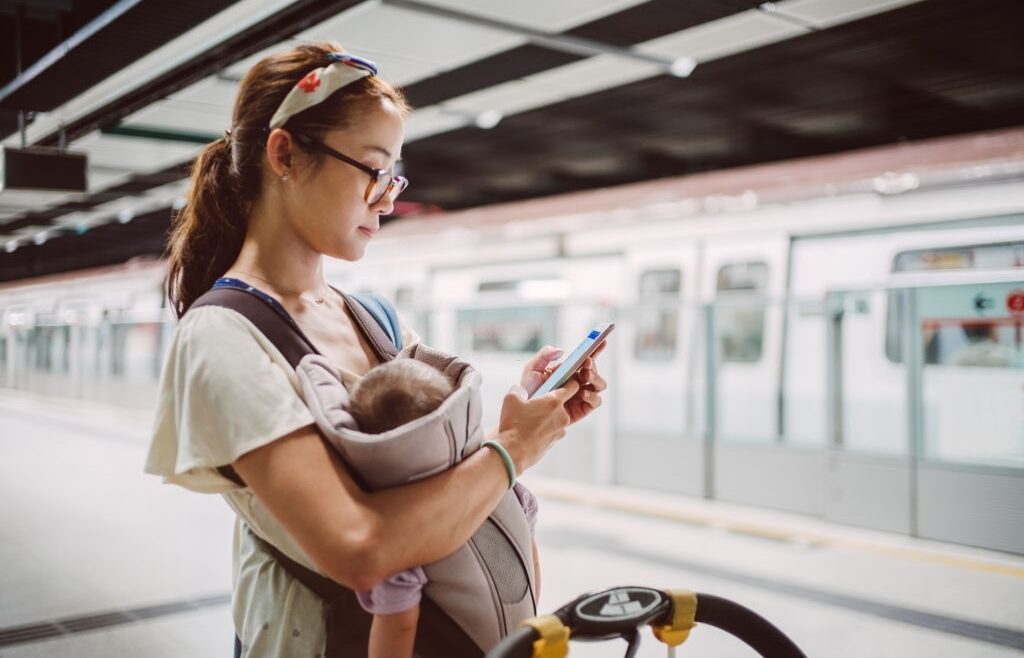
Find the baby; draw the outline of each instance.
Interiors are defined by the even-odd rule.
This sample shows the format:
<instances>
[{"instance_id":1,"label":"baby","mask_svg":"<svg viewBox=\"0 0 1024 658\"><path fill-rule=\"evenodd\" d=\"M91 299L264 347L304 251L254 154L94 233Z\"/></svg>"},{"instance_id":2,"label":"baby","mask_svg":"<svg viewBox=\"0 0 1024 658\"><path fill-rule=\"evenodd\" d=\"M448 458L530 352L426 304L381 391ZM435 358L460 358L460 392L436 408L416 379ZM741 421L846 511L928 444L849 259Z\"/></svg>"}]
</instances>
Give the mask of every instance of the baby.
<instances>
[{"instance_id":1,"label":"baby","mask_svg":"<svg viewBox=\"0 0 1024 658\"><path fill-rule=\"evenodd\" d=\"M379 434L391 430L436 410L455 388L447 376L432 366L412 358L398 358L371 369L351 390L349 410L363 433ZM423 568L414 567L393 575L368 592L357 592L361 606L374 616L369 640L369 658L412 658L422 591L427 581ZM525 512L532 535L536 521L537 503L532 493L517 482L514 491ZM534 573L539 596L539 567L535 540L533 546Z\"/></svg>"}]
</instances>

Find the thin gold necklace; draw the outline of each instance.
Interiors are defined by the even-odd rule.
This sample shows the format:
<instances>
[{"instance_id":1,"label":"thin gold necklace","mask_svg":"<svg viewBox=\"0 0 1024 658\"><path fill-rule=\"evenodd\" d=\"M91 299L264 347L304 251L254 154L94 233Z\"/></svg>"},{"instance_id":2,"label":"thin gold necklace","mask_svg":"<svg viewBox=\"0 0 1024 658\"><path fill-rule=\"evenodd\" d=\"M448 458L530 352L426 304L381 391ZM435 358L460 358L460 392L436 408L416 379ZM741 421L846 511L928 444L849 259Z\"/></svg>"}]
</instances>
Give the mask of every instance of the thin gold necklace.
<instances>
[{"instance_id":1,"label":"thin gold necklace","mask_svg":"<svg viewBox=\"0 0 1024 658\"><path fill-rule=\"evenodd\" d=\"M254 278L264 283L273 288L273 284L269 281L251 273L239 270L235 270L237 273ZM318 305L324 305L326 301L325 297L314 296L311 301ZM307 299L300 293L299 295L300 299Z\"/></svg>"}]
</instances>

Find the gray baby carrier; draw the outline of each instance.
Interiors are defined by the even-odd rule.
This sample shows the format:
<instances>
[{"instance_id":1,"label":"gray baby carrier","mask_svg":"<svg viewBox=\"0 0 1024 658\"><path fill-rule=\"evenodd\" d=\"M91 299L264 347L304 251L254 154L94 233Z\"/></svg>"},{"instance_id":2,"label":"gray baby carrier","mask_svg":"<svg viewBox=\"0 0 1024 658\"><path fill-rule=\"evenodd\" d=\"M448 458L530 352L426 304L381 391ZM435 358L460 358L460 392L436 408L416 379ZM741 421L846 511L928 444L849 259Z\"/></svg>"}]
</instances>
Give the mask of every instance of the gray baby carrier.
<instances>
[{"instance_id":1,"label":"gray baby carrier","mask_svg":"<svg viewBox=\"0 0 1024 658\"><path fill-rule=\"evenodd\" d=\"M445 470L479 449L482 438L479 373L462 360L418 344L399 351L401 339L397 321L389 305L377 296L351 296L340 292L359 329L382 363L395 358L415 358L437 369L451 380L456 389L435 411L382 434L363 434L348 411L349 396L338 371L321 355L277 301L241 281L220 278L212 290L200 297L192 306L216 305L230 308L244 315L273 343L296 370L304 396L322 434L347 465L352 476L365 490L376 490L420 479ZM415 650L422 657L481 656L523 620L535 614L535 589L531 538L525 514L513 491L508 492L485 522L465 545L440 561L423 566L428 581L423 590ZM360 607L353 591L292 561L269 543L253 535L286 570L323 599L327 634L326 658L366 657L371 616ZM218 469L226 476L244 485L228 464Z\"/></svg>"}]
</instances>

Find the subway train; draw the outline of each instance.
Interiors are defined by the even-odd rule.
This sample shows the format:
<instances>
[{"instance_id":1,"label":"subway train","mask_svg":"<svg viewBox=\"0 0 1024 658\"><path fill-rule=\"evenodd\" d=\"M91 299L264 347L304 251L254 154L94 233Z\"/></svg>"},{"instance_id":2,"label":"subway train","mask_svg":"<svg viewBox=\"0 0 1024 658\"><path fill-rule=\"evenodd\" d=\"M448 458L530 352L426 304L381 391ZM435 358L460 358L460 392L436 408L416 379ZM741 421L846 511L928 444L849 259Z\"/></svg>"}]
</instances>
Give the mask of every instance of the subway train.
<instances>
[{"instance_id":1,"label":"subway train","mask_svg":"<svg viewBox=\"0 0 1024 658\"><path fill-rule=\"evenodd\" d=\"M449 213L407 218L384 225L359 263L327 260L324 274L337 288L383 292L428 343L464 356L482 370L488 422L496 424L500 401L530 355L547 343L571 349L598 321L616 322L600 367L611 384L603 410L582 422L536 469L547 476L647 488L798 512L845 523L1024 553L1024 516L1012 501L1024 500L1024 130L1014 129L651 181ZM173 323L163 296L165 265L155 259L0 286L3 346L0 350L7 386L146 406Z\"/></svg>"}]
</instances>

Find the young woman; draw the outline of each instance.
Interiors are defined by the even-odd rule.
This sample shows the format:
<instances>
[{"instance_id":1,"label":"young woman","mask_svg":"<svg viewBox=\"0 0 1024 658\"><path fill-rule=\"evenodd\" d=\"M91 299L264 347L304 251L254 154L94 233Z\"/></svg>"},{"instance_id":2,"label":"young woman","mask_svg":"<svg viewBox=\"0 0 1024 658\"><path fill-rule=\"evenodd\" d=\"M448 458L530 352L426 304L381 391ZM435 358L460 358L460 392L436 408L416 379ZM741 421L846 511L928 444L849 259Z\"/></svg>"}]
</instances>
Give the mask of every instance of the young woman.
<instances>
[{"instance_id":1,"label":"young woman","mask_svg":"<svg viewBox=\"0 0 1024 658\"><path fill-rule=\"evenodd\" d=\"M393 572L441 559L469 539L508 489L509 477L499 449L482 449L451 470L406 486L373 493L362 492L322 440L302 399L296 375L277 349L243 316L223 307L189 307L222 276L238 279L276 298L350 385L378 362L339 297L323 279L321 260L324 255L356 261L407 182L392 173L401 151L407 106L400 92L378 78L373 64L346 54L335 44L302 46L258 62L241 81L230 130L197 157L187 204L176 220L170 242L169 295L180 321L165 364L147 471L194 491L222 493L235 512L233 617L244 656L323 656L327 640L321 599L291 576L266 549L265 541L292 560L354 590L366 590ZM491 433L521 473L538 461L565 429L597 407L606 384L591 361L567 387L529 402L526 393L538 387L559 351L546 347L527 364L520 383L504 397L498 428ZM402 324L405 345L419 340L414 332Z\"/></svg>"}]
</instances>

